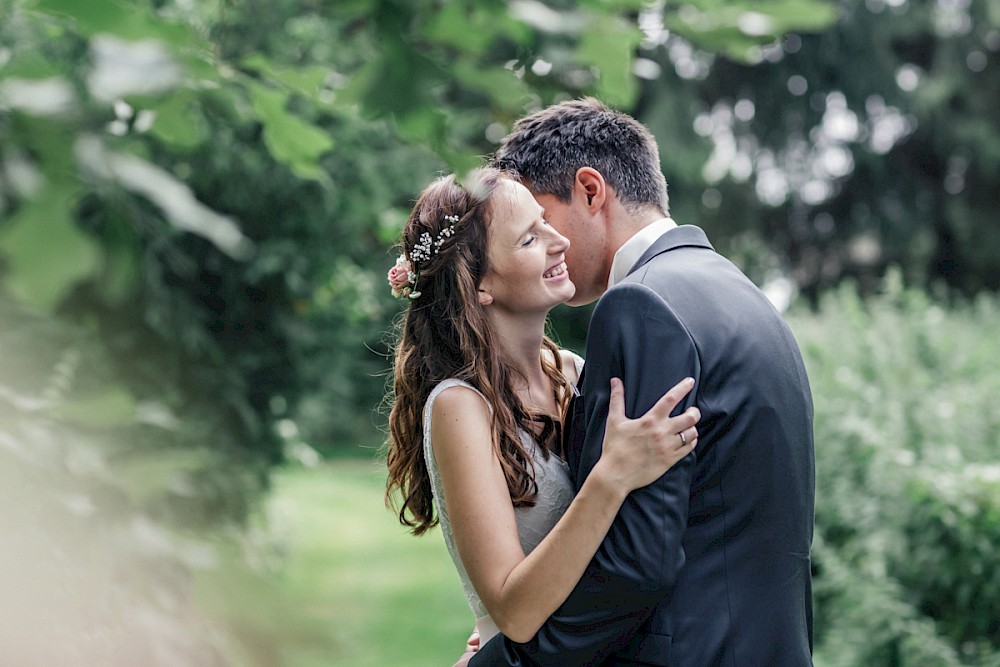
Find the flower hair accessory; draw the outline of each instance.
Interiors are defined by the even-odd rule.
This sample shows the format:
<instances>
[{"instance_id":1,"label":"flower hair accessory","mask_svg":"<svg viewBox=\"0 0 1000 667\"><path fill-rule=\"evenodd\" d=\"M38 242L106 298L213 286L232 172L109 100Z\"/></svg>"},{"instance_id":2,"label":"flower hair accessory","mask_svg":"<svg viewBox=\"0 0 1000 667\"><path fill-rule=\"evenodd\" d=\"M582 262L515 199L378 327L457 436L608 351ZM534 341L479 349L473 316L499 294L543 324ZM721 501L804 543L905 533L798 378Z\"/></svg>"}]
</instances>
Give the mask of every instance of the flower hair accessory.
<instances>
[{"instance_id":1,"label":"flower hair accessory","mask_svg":"<svg viewBox=\"0 0 1000 667\"><path fill-rule=\"evenodd\" d=\"M413 269L411 262L406 259L405 255L401 254L397 259L395 264L389 271L387 277L391 288L391 292L394 297L399 298L403 297L414 299L420 296L420 292L414 292L413 288L416 282L417 274Z\"/></svg>"},{"instance_id":2,"label":"flower hair accessory","mask_svg":"<svg viewBox=\"0 0 1000 667\"><path fill-rule=\"evenodd\" d=\"M413 301L421 296L421 292L414 290L419 274L416 264L422 262L426 262L438 253L445 241L455 233L455 224L460 220L458 215L446 215L443 219L451 224L440 231L436 237L432 238L429 232L423 232L409 254L412 262L403 253L398 257L394 266L389 270L388 278L393 296L397 298L408 298Z\"/></svg>"}]
</instances>

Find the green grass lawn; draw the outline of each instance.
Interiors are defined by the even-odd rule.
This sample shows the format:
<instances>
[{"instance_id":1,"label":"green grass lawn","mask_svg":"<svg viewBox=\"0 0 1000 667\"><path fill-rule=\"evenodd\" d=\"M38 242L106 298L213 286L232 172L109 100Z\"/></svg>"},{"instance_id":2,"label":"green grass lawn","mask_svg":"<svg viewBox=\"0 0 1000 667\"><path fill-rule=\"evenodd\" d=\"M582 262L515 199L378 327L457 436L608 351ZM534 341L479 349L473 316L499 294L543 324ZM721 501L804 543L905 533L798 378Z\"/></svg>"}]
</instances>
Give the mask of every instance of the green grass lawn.
<instances>
[{"instance_id":1,"label":"green grass lawn","mask_svg":"<svg viewBox=\"0 0 1000 667\"><path fill-rule=\"evenodd\" d=\"M291 468L278 472L268 506L269 523L286 550L277 573L279 585L298 612L303 612L310 618L310 625L324 635L323 650L309 649L303 644L283 652L281 664L290 667L314 667L336 665L355 667L395 665L438 667L451 664L460 656L474 620L462 594L460 582L447 553L438 528L419 538L411 536L382 503L385 469L372 461L332 461L313 469Z\"/></svg>"}]
</instances>

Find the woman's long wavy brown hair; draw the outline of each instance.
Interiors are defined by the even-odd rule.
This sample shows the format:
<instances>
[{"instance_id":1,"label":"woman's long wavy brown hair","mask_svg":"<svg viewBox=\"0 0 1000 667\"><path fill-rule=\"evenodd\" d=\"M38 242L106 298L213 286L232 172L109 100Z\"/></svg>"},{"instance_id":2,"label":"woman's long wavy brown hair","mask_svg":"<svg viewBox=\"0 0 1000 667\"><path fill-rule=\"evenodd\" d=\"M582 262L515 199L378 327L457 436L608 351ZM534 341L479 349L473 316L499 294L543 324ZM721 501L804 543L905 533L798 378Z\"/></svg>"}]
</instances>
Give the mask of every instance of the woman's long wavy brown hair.
<instances>
[{"instance_id":1,"label":"woman's long wavy brown hair","mask_svg":"<svg viewBox=\"0 0 1000 667\"><path fill-rule=\"evenodd\" d=\"M431 258L415 265L420 276L414 288L421 296L411 301L398 324L387 448L388 477L385 502L398 512L399 520L418 536L438 523L423 448L423 408L432 388L444 379L459 378L482 392L492 409L493 450L500 462L514 507L533 505L537 491L531 459L519 435L519 427L534 435L546 456L551 451L560 452L561 420L525 408L513 387L520 373L503 358L496 332L478 298L478 288L488 269L488 225L503 202L499 187L502 179L514 177L495 168L474 171L463 186L453 175L437 179L421 193L402 232L401 246L407 257L424 232L436 240L444 228L454 224L454 232ZM562 369L558 347L544 336L540 356L562 415L570 399L571 389ZM458 216L456 224L445 220L445 216Z\"/></svg>"}]
</instances>

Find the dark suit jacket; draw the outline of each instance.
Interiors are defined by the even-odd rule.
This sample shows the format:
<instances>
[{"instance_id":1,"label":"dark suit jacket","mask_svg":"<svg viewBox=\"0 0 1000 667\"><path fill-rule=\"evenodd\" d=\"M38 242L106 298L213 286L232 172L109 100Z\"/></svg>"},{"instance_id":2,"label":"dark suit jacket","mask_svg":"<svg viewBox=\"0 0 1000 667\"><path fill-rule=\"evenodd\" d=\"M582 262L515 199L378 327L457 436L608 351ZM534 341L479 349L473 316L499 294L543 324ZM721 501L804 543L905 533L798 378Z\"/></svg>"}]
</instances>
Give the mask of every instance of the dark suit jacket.
<instances>
[{"instance_id":1,"label":"dark suit jacket","mask_svg":"<svg viewBox=\"0 0 1000 667\"><path fill-rule=\"evenodd\" d=\"M625 281L608 290L597 304L590 326L581 398L576 401L568 455L578 489L600 456L608 408L610 376L622 377L629 417L641 416L672 384L690 375L697 385L677 412L695 404L702 412L697 449L653 484L631 493L578 586L529 643L519 645L500 635L483 646L470 665L656 665L676 667L799 667L811 664L812 611L810 558L815 485L811 395L801 356L789 328L769 301L734 265L716 253L699 227L683 226L668 231L640 258Z\"/></svg>"}]
</instances>

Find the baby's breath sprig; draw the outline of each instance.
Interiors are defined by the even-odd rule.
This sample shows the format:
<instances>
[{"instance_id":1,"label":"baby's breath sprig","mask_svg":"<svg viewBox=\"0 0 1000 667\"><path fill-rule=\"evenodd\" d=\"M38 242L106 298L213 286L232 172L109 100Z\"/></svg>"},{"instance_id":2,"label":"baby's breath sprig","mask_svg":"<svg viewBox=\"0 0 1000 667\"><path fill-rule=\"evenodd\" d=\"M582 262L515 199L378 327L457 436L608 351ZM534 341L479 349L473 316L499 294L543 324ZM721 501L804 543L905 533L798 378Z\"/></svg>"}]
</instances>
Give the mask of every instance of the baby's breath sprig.
<instances>
[{"instance_id":1,"label":"baby's breath sprig","mask_svg":"<svg viewBox=\"0 0 1000 667\"><path fill-rule=\"evenodd\" d=\"M402 254L397 261L397 266L390 270L389 280L393 295L398 298L403 297L413 300L420 296L421 292L415 290L416 284L419 277L418 263L426 262L439 252L445 241L455 234L455 224L460 220L458 215L446 215L443 220L451 224L440 231L434 239L429 232L423 232L409 254L412 264Z\"/></svg>"}]
</instances>

